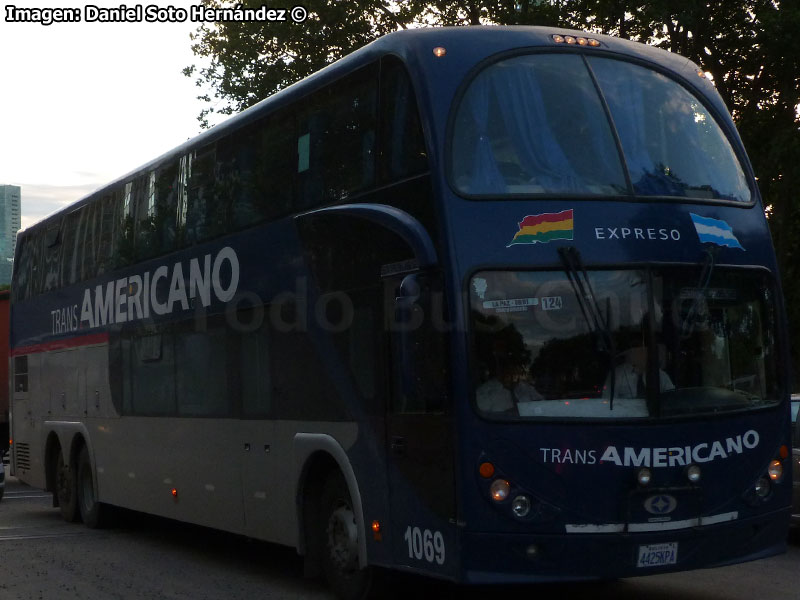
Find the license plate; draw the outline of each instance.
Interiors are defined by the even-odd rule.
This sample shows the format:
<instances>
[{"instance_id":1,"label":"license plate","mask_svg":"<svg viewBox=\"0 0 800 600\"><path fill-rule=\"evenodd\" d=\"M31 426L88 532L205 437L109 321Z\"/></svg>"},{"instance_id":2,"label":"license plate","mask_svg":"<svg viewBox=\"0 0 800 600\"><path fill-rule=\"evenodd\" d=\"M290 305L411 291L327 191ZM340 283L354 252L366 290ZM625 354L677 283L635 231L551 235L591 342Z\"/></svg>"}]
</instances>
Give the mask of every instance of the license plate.
<instances>
[{"instance_id":1,"label":"license plate","mask_svg":"<svg viewBox=\"0 0 800 600\"><path fill-rule=\"evenodd\" d=\"M667 543L639 546L639 552L638 556L637 567L644 568L675 564L677 563L678 542Z\"/></svg>"}]
</instances>

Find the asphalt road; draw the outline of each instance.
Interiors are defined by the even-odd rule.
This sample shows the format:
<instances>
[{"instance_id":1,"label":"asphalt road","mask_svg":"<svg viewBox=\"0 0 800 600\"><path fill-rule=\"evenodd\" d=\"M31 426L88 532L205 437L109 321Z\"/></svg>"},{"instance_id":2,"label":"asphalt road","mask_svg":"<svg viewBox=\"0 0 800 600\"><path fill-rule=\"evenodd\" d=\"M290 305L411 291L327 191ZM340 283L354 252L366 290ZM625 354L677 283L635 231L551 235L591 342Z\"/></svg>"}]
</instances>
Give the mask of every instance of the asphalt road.
<instances>
[{"instance_id":1,"label":"asphalt road","mask_svg":"<svg viewBox=\"0 0 800 600\"><path fill-rule=\"evenodd\" d=\"M51 497L9 478L4 499L0 503L0 600L152 600L332 599L331 595L321 583L302 578L302 561L293 550L197 527L131 513L123 513L114 529L90 530L79 524L64 523L58 510L51 507ZM761 600L800 600L800 531L791 535L789 553L769 559L725 568L623 580L614 583L568 584L501 588L461 588L419 578L405 577L393 581L390 597L482 599L492 597L581 600Z\"/></svg>"}]
</instances>

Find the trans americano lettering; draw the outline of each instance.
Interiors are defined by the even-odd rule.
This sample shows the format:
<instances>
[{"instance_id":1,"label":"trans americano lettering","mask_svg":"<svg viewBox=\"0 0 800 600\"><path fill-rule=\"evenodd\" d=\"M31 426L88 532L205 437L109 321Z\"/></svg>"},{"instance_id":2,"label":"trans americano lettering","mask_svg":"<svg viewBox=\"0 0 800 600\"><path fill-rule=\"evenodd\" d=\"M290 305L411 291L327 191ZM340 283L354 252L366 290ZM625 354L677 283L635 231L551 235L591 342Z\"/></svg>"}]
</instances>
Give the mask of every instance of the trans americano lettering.
<instances>
[{"instance_id":1,"label":"trans americano lettering","mask_svg":"<svg viewBox=\"0 0 800 600\"><path fill-rule=\"evenodd\" d=\"M198 300L203 307L208 307L214 298L221 302L228 302L235 296L238 287L240 268L236 252L231 247L224 247L215 255L209 254L171 265L162 265L153 270L110 281L85 290L80 308L76 305L51 311L53 334L57 334L127 322L170 314L176 310L188 310ZM221 275L223 271L231 275L223 281Z\"/></svg>"},{"instance_id":2,"label":"trans americano lettering","mask_svg":"<svg viewBox=\"0 0 800 600\"><path fill-rule=\"evenodd\" d=\"M609 446L602 451L573 449L541 448L543 462L559 464L582 464L591 465L608 463L626 467L647 467L651 468L684 466L694 463L705 463L739 454L743 454L745 450L752 450L759 445L759 434L754 430L749 430L743 434L720 440L693 445L656 448L641 448Z\"/></svg>"}]
</instances>

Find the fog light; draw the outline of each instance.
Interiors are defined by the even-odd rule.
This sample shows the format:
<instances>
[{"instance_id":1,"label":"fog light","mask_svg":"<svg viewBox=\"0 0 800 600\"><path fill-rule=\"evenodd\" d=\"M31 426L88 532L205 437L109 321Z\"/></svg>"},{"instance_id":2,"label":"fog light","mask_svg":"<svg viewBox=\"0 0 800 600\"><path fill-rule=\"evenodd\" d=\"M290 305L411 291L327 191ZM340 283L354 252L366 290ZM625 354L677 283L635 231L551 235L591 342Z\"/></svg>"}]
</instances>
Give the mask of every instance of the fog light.
<instances>
[{"instance_id":1,"label":"fog light","mask_svg":"<svg viewBox=\"0 0 800 600\"><path fill-rule=\"evenodd\" d=\"M756 482L755 487L755 491L758 496L762 498L766 497L770 492L770 483L768 479L763 477Z\"/></svg>"},{"instance_id":2,"label":"fog light","mask_svg":"<svg viewBox=\"0 0 800 600\"><path fill-rule=\"evenodd\" d=\"M637 477L638 483L642 486L646 486L650 483L651 479L651 471L647 468L642 468L637 472Z\"/></svg>"},{"instance_id":3,"label":"fog light","mask_svg":"<svg viewBox=\"0 0 800 600\"><path fill-rule=\"evenodd\" d=\"M528 497L522 495L514 498L512 505L512 511L514 515L520 518L523 518L528 515L531 507L531 503Z\"/></svg>"},{"instance_id":4,"label":"fog light","mask_svg":"<svg viewBox=\"0 0 800 600\"><path fill-rule=\"evenodd\" d=\"M782 478L783 472L783 467L781 462L777 460L773 460L770 464L768 468L768 473L769 477L773 482L777 482Z\"/></svg>"},{"instance_id":5,"label":"fog light","mask_svg":"<svg viewBox=\"0 0 800 600\"><path fill-rule=\"evenodd\" d=\"M686 473L688 480L692 483L698 483L701 478L701 471L699 465L691 465L687 468Z\"/></svg>"},{"instance_id":6,"label":"fog light","mask_svg":"<svg viewBox=\"0 0 800 600\"><path fill-rule=\"evenodd\" d=\"M509 494L510 490L510 484L507 480L497 479L492 483L490 488L490 492L492 499L498 502L506 500Z\"/></svg>"}]
</instances>

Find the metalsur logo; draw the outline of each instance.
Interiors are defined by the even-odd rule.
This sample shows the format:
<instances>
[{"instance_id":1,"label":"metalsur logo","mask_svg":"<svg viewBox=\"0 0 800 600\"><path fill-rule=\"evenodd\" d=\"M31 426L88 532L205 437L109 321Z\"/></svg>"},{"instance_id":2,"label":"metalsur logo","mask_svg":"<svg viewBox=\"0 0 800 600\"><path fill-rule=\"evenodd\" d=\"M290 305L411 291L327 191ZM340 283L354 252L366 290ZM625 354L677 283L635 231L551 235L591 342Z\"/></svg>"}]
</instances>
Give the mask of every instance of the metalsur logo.
<instances>
[{"instance_id":1,"label":"metalsur logo","mask_svg":"<svg viewBox=\"0 0 800 600\"><path fill-rule=\"evenodd\" d=\"M674 511L677 506L677 501L673 496L665 494L661 494L657 495L651 496L644 501L644 508L650 513L656 515L666 515Z\"/></svg>"}]
</instances>

